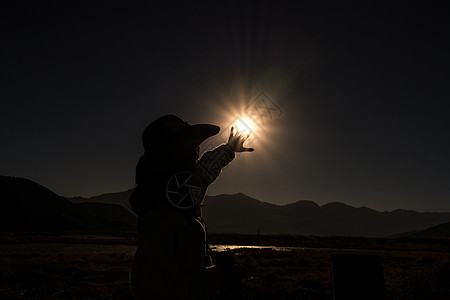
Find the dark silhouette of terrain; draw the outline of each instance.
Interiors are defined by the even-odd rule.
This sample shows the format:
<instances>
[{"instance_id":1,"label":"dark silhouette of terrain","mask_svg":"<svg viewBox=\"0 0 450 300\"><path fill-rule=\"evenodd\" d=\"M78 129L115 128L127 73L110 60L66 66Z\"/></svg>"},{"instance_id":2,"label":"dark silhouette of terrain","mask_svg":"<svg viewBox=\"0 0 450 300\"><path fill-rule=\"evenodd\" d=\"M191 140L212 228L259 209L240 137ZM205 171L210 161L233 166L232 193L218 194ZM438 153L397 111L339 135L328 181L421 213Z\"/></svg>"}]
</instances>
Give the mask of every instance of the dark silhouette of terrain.
<instances>
[{"instance_id":1,"label":"dark silhouette of terrain","mask_svg":"<svg viewBox=\"0 0 450 300\"><path fill-rule=\"evenodd\" d=\"M0 218L0 231L104 231L133 230L136 226L134 217L126 210L122 207L117 205L105 204L85 205L87 204L75 204L40 185L28 179L0 176L0 199L1 203Z\"/></svg>"},{"instance_id":2,"label":"dark silhouette of terrain","mask_svg":"<svg viewBox=\"0 0 450 300\"><path fill-rule=\"evenodd\" d=\"M344 254L332 254L332 273L333 299L336 300L362 299L369 300L386 300L385 291L384 274L381 260L378 255L366 255Z\"/></svg>"},{"instance_id":3,"label":"dark silhouette of terrain","mask_svg":"<svg viewBox=\"0 0 450 300\"><path fill-rule=\"evenodd\" d=\"M96 220L109 225L112 225L118 228L130 229L132 230L137 227L137 220L134 214L130 213L127 209L125 209L121 206L116 204L94 203L80 203L76 205L78 205L85 209L89 214L93 216Z\"/></svg>"},{"instance_id":4,"label":"dark silhouette of terrain","mask_svg":"<svg viewBox=\"0 0 450 300\"><path fill-rule=\"evenodd\" d=\"M436 226L431 227L411 234L411 236L424 237L450 237L450 222L445 222L447 223L440 224Z\"/></svg>"},{"instance_id":5,"label":"dark silhouette of terrain","mask_svg":"<svg viewBox=\"0 0 450 300\"><path fill-rule=\"evenodd\" d=\"M210 232L247 233L251 234L260 233L284 233L314 235L328 235L382 237L405 232L413 232L421 235L420 230L450 221L450 213L422 213L410 210L399 209L391 212L380 212L366 207L356 208L338 202L334 202L321 206L312 201L303 200L283 206L262 202L242 194L228 195L207 196L205 201L204 214ZM131 190L123 192L103 195L90 198L77 198L85 201L94 202L98 199L105 203L122 203L125 207ZM422 235L445 236L445 232L440 234L425 231ZM400 235L411 235L411 233Z\"/></svg>"},{"instance_id":6,"label":"dark silhouette of terrain","mask_svg":"<svg viewBox=\"0 0 450 300\"><path fill-rule=\"evenodd\" d=\"M379 212L366 207L356 208L338 202L334 202L321 206L311 201L300 201L291 204L280 206L259 201L242 194L234 195L220 195L207 198L204 213L209 232L226 232L256 234L283 233L305 235L328 235L351 236L382 237L388 236L401 232L420 230L450 221L450 212L428 212L422 213L414 211L401 209L390 212Z\"/></svg>"},{"instance_id":7,"label":"dark silhouette of terrain","mask_svg":"<svg viewBox=\"0 0 450 300\"><path fill-rule=\"evenodd\" d=\"M96 203L115 204L123 206L127 208L128 208L128 204L129 202L128 200L133 190L134 189L129 189L129 190L121 192L113 193L108 193L88 198L80 197L66 198L75 203L80 203L87 202Z\"/></svg>"},{"instance_id":8,"label":"dark silhouette of terrain","mask_svg":"<svg viewBox=\"0 0 450 300\"><path fill-rule=\"evenodd\" d=\"M210 233L227 233L262 234L277 233L324 236L352 236L383 237L408 232L423 236L449 236L450 212L426 213L400 209L390 212L379 212L366 207L356 208L338 202L334 202L321 206L311 201L304 200L281 206L260 201L242 194L228 195L206 196L204 214ZM27 179L0 176L0 200L2 204L0 230L19 231L97 230L124 230L136 228L136 219L126 207L131 190L117 193L111 193L89 198L68 198L74 203Z\"/></svg>"}]
</instances>

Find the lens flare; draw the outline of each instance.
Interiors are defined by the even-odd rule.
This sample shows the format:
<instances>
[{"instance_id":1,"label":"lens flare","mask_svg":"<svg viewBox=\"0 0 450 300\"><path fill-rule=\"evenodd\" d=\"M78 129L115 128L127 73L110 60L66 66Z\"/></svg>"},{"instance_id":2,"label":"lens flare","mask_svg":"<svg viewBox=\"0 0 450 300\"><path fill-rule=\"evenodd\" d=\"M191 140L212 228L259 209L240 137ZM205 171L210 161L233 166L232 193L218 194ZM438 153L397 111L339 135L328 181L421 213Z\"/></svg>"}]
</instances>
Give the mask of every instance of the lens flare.
<instances>
[{"instance_id":1,"label":"lens flare","mask_svg":"<svg viewBox=\"0 0 450 300\"><path fill-rule=\"evenodd\" d=\"M212 149L218 145L228 141L231 128L234 127L235 135L238 130L244 136L250 133L249 137L245 141L244 146L253 148L258 151L258 155L265 155L271 152L276 145L270 141L284 133L276 122L283 114L281 107L265 90L258 90L254 87L247 89L243 84L238 86L235 93L231 94L228 90L212 89L213 93L209 98L217 99L207 103L210 105L208 115L211 116L210 123L219 125L221 129L217 135L203 143L201 150L202 152ZM264 157L264 161L270 158Z\"/></svg>"},{"instance_id":2,"label":"lens flare","mask_svg":"<svg viewBox=\"0 0 450 300\"><path fill-rule=\"evenodd\" d=\"M247 135L245 134L251 133L252 135L256 134L257 129L257 125L254 121L254 120L249 117L238 117L232 125L236 131L238 131L242 134Z\"/></svg>"}]
</instances>

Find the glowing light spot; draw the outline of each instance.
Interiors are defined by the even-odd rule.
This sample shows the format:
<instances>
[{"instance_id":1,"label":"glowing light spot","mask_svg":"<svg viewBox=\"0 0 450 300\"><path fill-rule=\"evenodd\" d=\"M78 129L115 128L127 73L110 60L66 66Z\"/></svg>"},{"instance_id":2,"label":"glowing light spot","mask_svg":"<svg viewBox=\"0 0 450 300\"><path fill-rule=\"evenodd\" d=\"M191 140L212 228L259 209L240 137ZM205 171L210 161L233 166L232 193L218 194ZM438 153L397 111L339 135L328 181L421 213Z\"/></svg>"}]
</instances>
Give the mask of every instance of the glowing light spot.
<instances>
[{"instance_id":1,"label":"glowing light spot","mask_svg":"<svg viewBox=\"0 0 450 300\"><path fill-rule=\"evenodd\" d=\"M243 134L253 133L251 134L254 135L257 129L257 125L254 121L254 120L249 117L237 117L235 121L232 126L238 131Z\"/></svg>"}]
</instances>

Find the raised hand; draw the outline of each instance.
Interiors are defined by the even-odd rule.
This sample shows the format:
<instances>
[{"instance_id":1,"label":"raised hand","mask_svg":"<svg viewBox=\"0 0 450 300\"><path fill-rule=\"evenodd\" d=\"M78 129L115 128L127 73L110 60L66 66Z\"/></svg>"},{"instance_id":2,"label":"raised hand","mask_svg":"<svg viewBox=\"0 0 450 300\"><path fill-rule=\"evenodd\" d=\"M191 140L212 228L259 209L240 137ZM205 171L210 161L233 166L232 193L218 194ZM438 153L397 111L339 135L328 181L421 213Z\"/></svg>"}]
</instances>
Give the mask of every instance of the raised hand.
<instances>
[{"instance_id":1,"label":"raised hand","mask_svg":"<svg viewBox=\"0 0 450 300\"><path fill-rule=\"evenodd\" d=\"M235 135L233 126L230 131L230 134L227 145L236 152L251 152L255 150L252 148L247 148L243 146L243 143L247 140L251 133L251 132L245 135L241 134L238 130Z\"/></svg>"}]
</instances>

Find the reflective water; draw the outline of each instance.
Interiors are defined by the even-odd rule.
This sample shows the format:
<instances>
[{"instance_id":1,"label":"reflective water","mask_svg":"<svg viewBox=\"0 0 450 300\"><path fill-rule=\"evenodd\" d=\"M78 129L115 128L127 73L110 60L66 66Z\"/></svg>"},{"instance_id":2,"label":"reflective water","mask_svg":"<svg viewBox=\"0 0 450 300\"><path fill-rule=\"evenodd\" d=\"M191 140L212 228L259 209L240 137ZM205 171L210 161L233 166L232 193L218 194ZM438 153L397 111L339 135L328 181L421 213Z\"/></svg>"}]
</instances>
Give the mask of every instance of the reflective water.
<instances>
[{"instance_id":1,"label":"reflective water","mask_svg":"<svg viewBox=\"0 0 450 300\"><path fill-rule=\"evenodd\" d=\"M15 253L30 254L34 253L41 254L53 254L57 253L62 254L83 254L88 255L111 254L117 254L134 255L137 246L123 245L112 245L88 244L39 243L29 243L25 244L0 244L0 253ZM261 249L277 251L285 251L304 250L307 248L297 247L287 247L265 246L226 245L211 245L212 250L220 252L227 251L235 251L241 249Z\"/></svg>"},{"instance_id":2,"label":"reflective water","mask_svg":"<svg viewBox=\"0 0 450 300\"><path fill-rule=\"evenodd\" d=\"M289 247L269 246L255 246L235 245L211 245L211 249L215 251L221 252L226 251L233 251L241 249L261 249L277 251L287 251L304 250L308 248L300 247Z\"/></svg>"}]
</instances>

